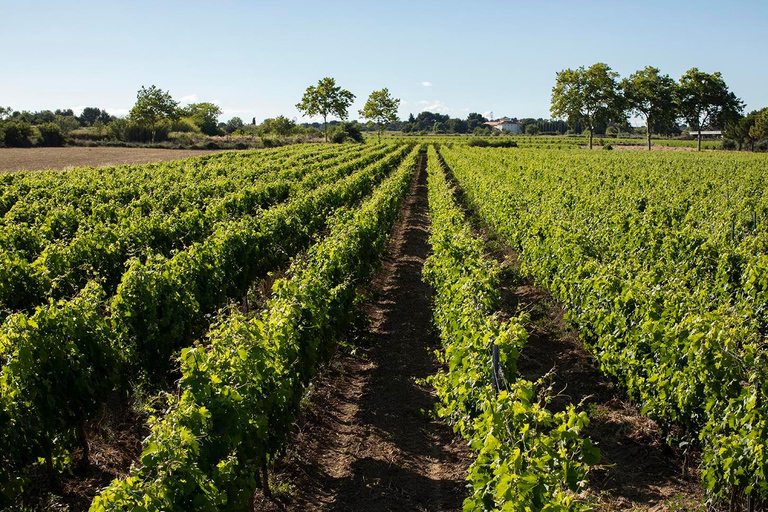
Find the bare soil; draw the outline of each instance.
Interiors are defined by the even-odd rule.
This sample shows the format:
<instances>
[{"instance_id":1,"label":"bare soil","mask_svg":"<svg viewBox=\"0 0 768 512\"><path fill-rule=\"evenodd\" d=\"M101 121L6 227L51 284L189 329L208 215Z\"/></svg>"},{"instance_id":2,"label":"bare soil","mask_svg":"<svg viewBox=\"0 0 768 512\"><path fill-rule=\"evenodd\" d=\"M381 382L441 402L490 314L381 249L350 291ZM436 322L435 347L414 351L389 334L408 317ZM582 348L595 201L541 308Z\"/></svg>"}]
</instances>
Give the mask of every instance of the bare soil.
<instances>
[{"instance_id":1,"label":"bare soil","mask_svg":"<svg viewBox=\"0 0 768 512\"><path fill-rule=\"evenodd\" d=\"M277 501L270 501L258 492L255 510L414 511L437 511L460 510L466 492L464 479L471 460L471 454L464 442L430 414L436 399L432 389L421 380L439 370L433 353L440 343L432 330L431 288L421 281L421 270L430 250L428 242L429 223L426 188L426 174L422 162L391 238L389 251L369 290L375 297L362 307L370 320L354 342L359 348L355 355L338 355L318 381L309 406L290 439L291 452L275 467L277 476L273 485Z\"/></svg>"},{"instance_id":2,"label":"bare soil","mask_svg":"<svg viewBox=\"0 0 768 512\"><path fill-rule=\"evenodd\" d=\"M220 150L185 150L138 148L86 147L63 147L61 148L0 148L0 172L9 172L23 170L34 171L48 169L60 170L68 168L87 166L100 167L124 164L138 164L182 159L222 151Z\"/></svg>"}]
</instances>

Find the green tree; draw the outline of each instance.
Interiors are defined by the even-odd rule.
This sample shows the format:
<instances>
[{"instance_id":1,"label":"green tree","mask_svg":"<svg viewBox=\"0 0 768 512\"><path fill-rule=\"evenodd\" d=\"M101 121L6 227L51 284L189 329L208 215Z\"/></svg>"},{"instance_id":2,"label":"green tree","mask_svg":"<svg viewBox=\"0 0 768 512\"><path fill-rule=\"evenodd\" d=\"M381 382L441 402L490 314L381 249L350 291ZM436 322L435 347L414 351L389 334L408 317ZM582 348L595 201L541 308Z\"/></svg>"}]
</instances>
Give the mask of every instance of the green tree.
<instances>
[{"instance_id":1,"label":"green tree","mask_svg":"<svg viewBox=\"0 0 768 512\"><path fill-rule=\"evenodd\" d=\"M620 88L623 92L627 108L632 113L644 118L646 126L647 148L651 151L651 142L652 124L668 124L673 122L677 117L675 98L676 98L676 82L667 75L661 75L659 69L651 66L647 66L642 70L637 71L621 81Z\"/></svg>"},{"instance_id":2,"label":"green tree","mask_svg":"<svg viewBox=\"0 0 768 512\"><path fill-rule=\"evenodd\" d=\"M373 91L366 102L363 109L359 111L360 116L368 120L376 123L379 143L385 125L397 122L398 118L397 113L399 108L400 100L392 97L386 87L379 91Z\"/></svg>"},{"instance_id":3,"label":"green tree","mask_svg":"<svg viewBox=\"0 0 768 512\"><path fill-rule=\"evenodd\" d=\"M756 117L754 124L749 131L749 135L753 142L752 148L754 151L754 142L761 140L768 137L768 108L762 110L762 113Z\"/></svg>"},{"instance_id":4,"label":"green tree","mask_svg":"<svg viewBox=\"0 0 768 512\"><path fill-rule=\"evenodd\" d=\"M141 87L137 94L137 102L131 110L129 115L130 119L140 125L149 129L152 135L151 139L154 144L158 123L166 119L174 119L178 117L178 103L171 96L169 92L165 92L153 85L149 88Z\"/></svg>"},{"instance_id":5,"label":"green tree","mask_svg":"<svg viewBox=\"0 0 768 512\"><path fill-rule=\"evenodd\" d=\"M525 127L525 131L526 135L533 136L538 135L540 131L540 129L538 125L534 124L527 124Z\"/></svg>"},{"instance_id":6,"label":"green tree","mask_svg":"<svg viewBox=\"0 0 768 512\"><path fill-rule=\"evenodd\" d=\"M202 133L212 136L219 134L218 122L218 118L222 113L221 109L217 104L206 102L194 103L188 105L181 110L182 115L190 118L200 129Z\"/></svg>"},{"instance_id":7,"label":"green tree","mask_svg":"<svg viewBox=\"0 0 768 512\"><path fill-rule=\"evenodd\" d=\"M0 121L3 121L8 119L12 115L13 111L11 107L1 107L0 105Z\"/></svg>"},{"instance_id":8,"label":"green tree","mask_svg":"<svg viewBox=\"0 0 768 512\"><path fill-rule=\"evenodd\" d=\"M283 137L290 135L293 131L295 129L296 123L292 120L282 115L281 115L270 121L269 130Z\"/></svg>"},{"instance_id":9,"label":"green tree","mask_svg":"<svg viewBox=\"0 0 768 512\"><path fill-rule=\"evenodd\" d=\"M228 133L232 133L242 128L243 128L244 124L243 120L238 117L232 117L226 124L225 131Z\"/></svg>"},{"instance_id":10,"label":"green tree","mask_svg":"<svg viewBox=\"0 0 768 512\"><path fill-rule=\"evenodd\" d=\"M307 88L301 101L295 106L300 112L309 117L320 115L323 119L325 140L328 141L327 124L327 120L328 116L333 115L339 117L343 122L348 116L348 109L356 96L350 92L336 85L335 79L327 77L318 81L317 86L311 86Z\"/></svg>"},{"instance_id":11,"label":"green tree","mask_svg":"<svg viewBox=\"0 0 768 512\"><path fill-rule=\"evenodd\" d=\"M749 145L751 150L754 151L754 144L760 140L759 133L759 128L753 129L758 119L768 108L758 111L753 111L744 117L738 119L727 124L724 133L724 138L733 141L737 144L737 149L740 151L745 143Z\"/></svg>"},{"instance_id":12,"label":"green tree","mask_svg":"<svg viewBox=\"0 0 768 512\"><path fill-rule=\"evenodd\" d=\"M701 129L706 126L724 127L730 122L734 122L743 110L744 104L734 93L730 92L719 71L711 74L700 71L696 68L691 68L680 78L677 97L677 101L681 116L685 119L691 129L697 130L697 149L701 152Z\"/></svg>"},{"instance_id":13,"label":"green tree","mask_svg":"<svg viewBox=\"0 0 768 512\"><path fill-rule=\"evenodd\" d=\"M82 112L78 119L78 120L82 126L90 126L99 119L103 112L99 108L91 107L85 107Z\"/></svg>"},{"instance_id":14,"label":"green tree","mask_svg":"<svg viewBox=\"0 0 768 512\"><path fill-rule=\"evenodd\" d=\"M470 113L467 117L467 132L472 132L478 127L482 127L484 123L488 121L485 117L478 113Z\"/></svg>"},{"instance_id":15,"label":"green tree","mask_svg":"<svg viewBox=\"0 0 768 512\"><path fill-rule=\"evenodd\" d=\"M612 118L616 119L623 116L620 112L622 108L616 80L619 75L604 63L597 63L586 69L582 66L575 70L567 69L557 73L556 84L552 91L551 112L554 118L566 118L570 125L574 126L579 122L585 125L589 133L589 148L592 149L595 127L606 122Z\"/></svg>"}]
</instances>

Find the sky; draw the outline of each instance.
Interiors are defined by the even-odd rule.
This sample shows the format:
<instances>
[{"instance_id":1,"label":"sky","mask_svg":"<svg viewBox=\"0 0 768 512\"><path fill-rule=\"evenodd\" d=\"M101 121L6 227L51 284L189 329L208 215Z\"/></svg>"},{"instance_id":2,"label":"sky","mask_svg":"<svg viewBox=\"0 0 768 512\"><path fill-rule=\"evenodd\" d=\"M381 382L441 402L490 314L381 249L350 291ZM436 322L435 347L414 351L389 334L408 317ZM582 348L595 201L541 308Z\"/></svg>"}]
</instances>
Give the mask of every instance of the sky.
<instances>
[{"instance_id":1,"label":"sky","mask_svg":"<svg viewBox=\"0 0 768 512\"><path fill-rule=\"evenodd\" d=\"M351 1L216 2L132 1L65 2L0 0L0 105L22 110L98 107L118 116L127 115L141 86L157 85L181 102L216 102L223 111L221 121L237 116L248 122L281 115L307 122L295 108L306 88L327 75L357 96L349 114L355 120L369 93L385 87L401 101L400 118L426 110L463 118L471 112L521 118L549 118L551 92L557 71L604 62L624 77L650 64L676 79L693 66L707 72L720 71L729 88L746 103L746 112L768 106L768 1L561 1L520 2L487 0L483 2L417 0L377 2Z\"/></svg>"}]
</instances>

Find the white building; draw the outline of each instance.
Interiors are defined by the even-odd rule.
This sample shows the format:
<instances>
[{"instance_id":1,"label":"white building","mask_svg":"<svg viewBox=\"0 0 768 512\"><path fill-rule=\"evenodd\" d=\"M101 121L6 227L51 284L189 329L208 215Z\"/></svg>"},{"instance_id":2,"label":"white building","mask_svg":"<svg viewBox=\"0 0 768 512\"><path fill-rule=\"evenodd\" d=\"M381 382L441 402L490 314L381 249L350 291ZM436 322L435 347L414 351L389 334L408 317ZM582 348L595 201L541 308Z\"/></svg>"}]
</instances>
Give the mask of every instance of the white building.
<instances>
[{"instance_id":1,"label":"white building","mask_svg":"<svg viewBox=\"0 0 768 512\"><path fill-rule=\"evenodd\" d=\"M486 122L484 124L492 128L497 130L510 132L516 134L522 133L521 125L518 121L510 119L506 117L503 117L499 119Z\"/></svg>"}]
</instances>

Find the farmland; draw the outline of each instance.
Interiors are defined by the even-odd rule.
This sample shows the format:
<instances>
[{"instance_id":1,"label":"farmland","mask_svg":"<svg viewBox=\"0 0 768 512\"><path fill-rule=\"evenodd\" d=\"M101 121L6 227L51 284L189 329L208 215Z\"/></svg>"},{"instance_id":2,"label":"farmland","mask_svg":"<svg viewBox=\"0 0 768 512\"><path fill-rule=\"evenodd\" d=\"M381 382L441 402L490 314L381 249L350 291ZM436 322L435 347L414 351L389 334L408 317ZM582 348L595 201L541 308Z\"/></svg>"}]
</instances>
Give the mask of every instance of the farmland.
<instances>
[{"instance_id":1,"label":"farmland","mask_svg":"<svg viewBox=\"0 0 768 512\"><path fill-rule=\"evenodd\" d=\"M127 164L136 164L183 159L218 152L214 150L174 150L139 148L114 148L102 147L90 148L68 147L66 148L6 148L0 151L0 172L27 170L63 169L86 166L96 167L113 166Z\"/></svg>"},{"instance_id":2,"label":"farmland","mask_svg":"<svg viewBox=\"0 0 768 512\"><path fill-rule=\"evenodd\" d=\"M537 354L535 308L510 300L510 276L558 302L586 363L642 415L668 450L662 457L685 481L686 507L762 506L768 497L766 336L768 332L768 214L764 155L736 153L582 151L583 139L517 137L518 148L473 147L456 138L427 138L372 144L317 144L205 155L181 161L0 174L0 506L45 509L61 498L71 510L274 510L275 504L323 510L379 503L380 509L551 510L611 510L603 495L622 491L604 486L622 467L594 427L606 401L559 392L554 367L533 376L528 367ZM99 432L104 416L131 409L142 446L118 471L106 472L75 500L70 491L102 464L97 438L118 438L126 432ZM671 496L632 500L633 508L672 509ZM669 477L650 473L647 487L668 485ZM329 467L330 452L344 454Z\"/></svg>"}]
</instances>

